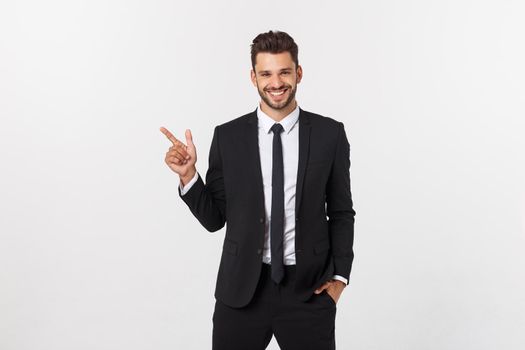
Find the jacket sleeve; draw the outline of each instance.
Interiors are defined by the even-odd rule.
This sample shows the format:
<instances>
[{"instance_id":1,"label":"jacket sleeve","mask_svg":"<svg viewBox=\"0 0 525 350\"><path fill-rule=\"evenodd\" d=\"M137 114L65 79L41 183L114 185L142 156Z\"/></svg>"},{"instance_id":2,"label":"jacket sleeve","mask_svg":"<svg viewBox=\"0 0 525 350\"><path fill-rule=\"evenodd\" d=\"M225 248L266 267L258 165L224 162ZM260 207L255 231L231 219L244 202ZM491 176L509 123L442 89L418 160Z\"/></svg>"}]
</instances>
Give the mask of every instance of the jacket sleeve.
<instances>
[{"instance_id":1,"label":"jacket sleeve","mask_svg":"<svg viewBox=\"0 0 525 350\"><path fill-rule=\"evenodd\" d=\"M188 206L192 213L209 232L214 232L219 230L225 225L226 219L226 203L221 158L219 146L219 136L218 127L215 128L209 154L209 166L206 175L206 183L205 185L199 173L197 180L183 196L181 193L180 187L178 186L179 195Z\"/></svg>"},{"instance_id":2,"label":"jacket sleeve","mask_svg":"<svg viewBox=\"0 0 525 350\"><path fill-rule=\"evenodd\" d=\"M329 230L333 257L335 270L334 274L349 279L354 256L353 249L355 212L353 206L350 183L350 146L348 142L344 128L344 124L340 122L340 126L337 139L336 153L331 172L327 186L327 213L329 225Z\"/></svg>"}]
</instances>

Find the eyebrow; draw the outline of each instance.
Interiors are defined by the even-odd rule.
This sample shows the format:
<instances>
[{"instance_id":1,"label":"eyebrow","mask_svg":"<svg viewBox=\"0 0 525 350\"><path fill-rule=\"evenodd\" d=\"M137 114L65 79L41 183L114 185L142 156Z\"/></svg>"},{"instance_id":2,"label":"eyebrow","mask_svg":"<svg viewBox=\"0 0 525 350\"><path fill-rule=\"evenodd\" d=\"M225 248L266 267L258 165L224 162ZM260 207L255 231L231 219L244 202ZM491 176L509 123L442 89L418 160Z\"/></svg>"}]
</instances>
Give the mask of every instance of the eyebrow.
<instances>
[{"instance_id":1,"label":"eyebrow","mask_svg":"<svg viewBox=\"0 0 525 350\"><path fill-rule=\"evenodd\" d=\"M282 68L284 69L280 69L279 72L290 71L292 71L292 68ZM258 72L259 74L266 73L271 73L271 71L267 70L263 70Z\"/></svg>"}]
</instances>

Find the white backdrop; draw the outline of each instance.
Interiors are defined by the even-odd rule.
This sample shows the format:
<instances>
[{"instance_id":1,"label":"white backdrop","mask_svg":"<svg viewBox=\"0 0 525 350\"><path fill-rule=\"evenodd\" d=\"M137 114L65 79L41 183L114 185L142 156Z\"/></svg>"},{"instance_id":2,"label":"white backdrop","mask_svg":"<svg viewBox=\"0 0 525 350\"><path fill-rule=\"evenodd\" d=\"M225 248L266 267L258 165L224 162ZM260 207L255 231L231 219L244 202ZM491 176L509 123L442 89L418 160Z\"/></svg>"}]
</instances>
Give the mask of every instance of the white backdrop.
<instances>
[{"instance_id":1,"label":"white backdrop","mask_svg":"<svg viewBox=\"0 0 525 350\"><path fill-rule=\"evenodd\" d=\"M300 107L344 122L351 146L351 178L356 211L355 260L350 283L338 305L336 329L338 349L517 350L525 349L525 64L525 4L519 0L364 1L230 1L16 1L0 2L0 350L210 349L213 294L224 229L213 235L201 227L177 194L178 177L163 162L169 143L158 129L164 125L183 140L186 127L192 130L198 153L197 169L205 176L213 127L255 109L259 96L249 81L249 44L258 33L272 29L285 30L295 38L305 75L297 93Z\"/></svg>"}]
</instances>

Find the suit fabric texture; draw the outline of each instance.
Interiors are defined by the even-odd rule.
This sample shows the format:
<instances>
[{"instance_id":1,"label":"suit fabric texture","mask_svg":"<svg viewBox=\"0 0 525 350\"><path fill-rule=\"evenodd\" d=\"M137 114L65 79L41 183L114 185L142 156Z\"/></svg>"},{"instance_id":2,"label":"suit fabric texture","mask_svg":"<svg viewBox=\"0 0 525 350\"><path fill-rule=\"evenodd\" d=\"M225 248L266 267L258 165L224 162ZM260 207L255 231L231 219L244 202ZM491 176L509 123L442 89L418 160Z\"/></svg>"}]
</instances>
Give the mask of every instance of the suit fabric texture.
<instances>
[{"instance_id":1,"label":"suit fabric texture","mask_svg":"<svg viewBox=\"0 0 525 350\"><path fill-rule=\"evenodd\" d=\"M206 184L200 176L184 196L179 195L202 225L210 232L214 232L226 226L226 230L215 290L215 298L228 307L239 308L248 305L254 295L261 275L265 220L264 197L258 141L258 122L256 110L215 127L209 155L209 165L206 175ZM295 242L296 264L294 292L298 300L305 301L312 297L314 291L335 274L349 279L353 260L354 219L355 215L350 186L350 149L343 123L329 118L300 109L299 120L299 147L295 210Z\"/></svg>"}]
</instances>

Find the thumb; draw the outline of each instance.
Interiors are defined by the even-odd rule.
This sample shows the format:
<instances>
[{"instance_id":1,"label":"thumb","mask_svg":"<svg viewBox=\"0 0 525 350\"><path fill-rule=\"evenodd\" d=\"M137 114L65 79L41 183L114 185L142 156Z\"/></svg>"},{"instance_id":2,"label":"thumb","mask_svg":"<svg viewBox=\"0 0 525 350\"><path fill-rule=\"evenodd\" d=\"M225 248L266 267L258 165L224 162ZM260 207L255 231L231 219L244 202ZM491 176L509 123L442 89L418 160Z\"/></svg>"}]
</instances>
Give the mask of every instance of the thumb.
<instances>
[{"instance_id":1,"label":"thumb","mask_svg":"<svg viewBox=\"0 0 525 350\"><path fill-rule=\"evenodd\" d=\"M328 288L329 284L328 282L327 282L322 285L322 286L317 289L316 289L314 293L316 294L320 294L324 289Z\"/></svg>"},{"instance_id":2,"label":"thumb","mask_svg":"<svg viewBox=\"0 0 525 350\"><path fill-rule=\"evenodd\" d=\"M194 143L193 145L191 130L190 129L186 129L185 134L186 140L186 144L187 142L188 147L194 147Z\"/></svg>"}]
</instances>

